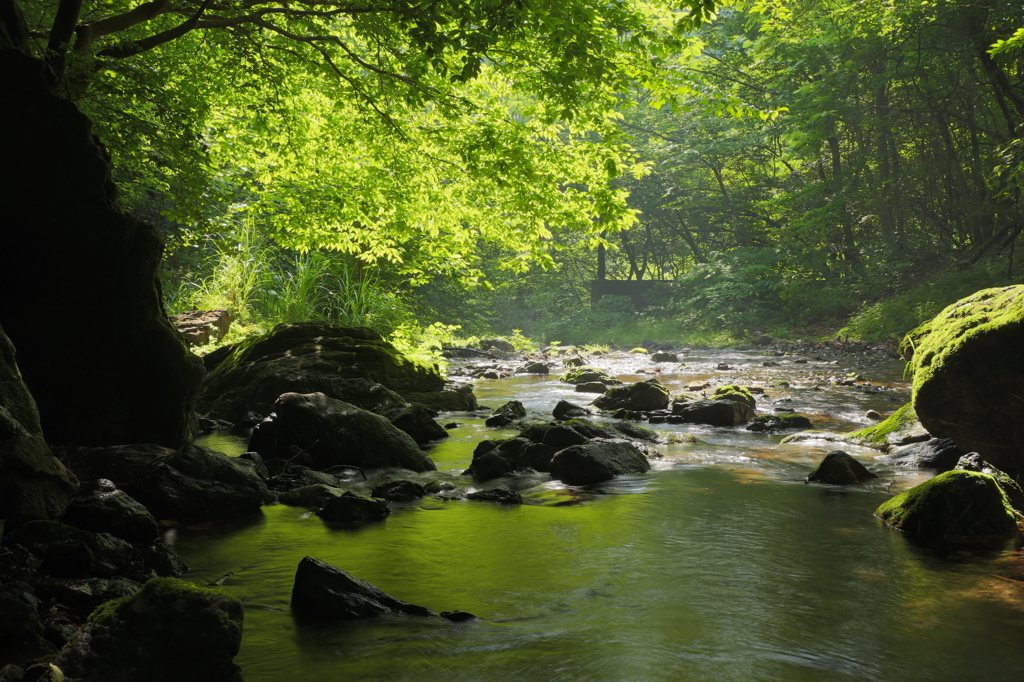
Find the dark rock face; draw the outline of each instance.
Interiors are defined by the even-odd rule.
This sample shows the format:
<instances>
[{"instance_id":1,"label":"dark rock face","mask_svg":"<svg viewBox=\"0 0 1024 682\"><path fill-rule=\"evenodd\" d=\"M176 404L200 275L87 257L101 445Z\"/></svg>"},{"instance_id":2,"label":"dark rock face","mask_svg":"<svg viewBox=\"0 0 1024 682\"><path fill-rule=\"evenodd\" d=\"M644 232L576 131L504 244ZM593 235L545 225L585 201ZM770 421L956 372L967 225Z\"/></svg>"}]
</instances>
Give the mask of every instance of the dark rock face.
<instances>
[{"instance_id":1,"label":"dark rock face","mask_svg":"<svg viewBox=\"0 0 1024 682\"><path fill-rule=\"evenodd\" d=\"M565 400L560 400L556 405L552 412L552 416L558 421L585 417L589 414L585 407L575 405Z\"/></svg>"},{"instance_id":2,"label":"dark rock face","mask_svg":"<svg viewBox=\"0 0 1024 682\"><path fill-rule=\"evenodd\" d=\"M495 339L486 339L481 341L480 345L483 350L495 350L504 353L512 353L516 351L514 345L506 340L497 338Z\"/></svg>"},{"instance_id":3,"label":"dark rock face","mask_svg":"<svg viewBox=\"0 0 1024 682\"><path fill-rule=\"evenodd\" d=\"M622 409L642 411L648 411L666 409L670 401L669 391L656 378L630 385L608 389L603 395L594 400L593 404L601 410L613 410Z\"/></svg>"},{"instance_id":4,"label":"dark rock face","mask_svg":"<svg viewBox=\"0 0 1024 682\"><path fill-rule=\"evenodd\" d=\"M503 476L515 470L528 467L540 471L548 471L552 457L560 448L554 445L534 442L525 437L517 437L501 441L484 441L477 446L472 462L466 473L479 480L487 480Z\"/></svg>"},{"instance_id":5,"label":"dark rock face","mask_svg":"<svg viewBox=\"0 0 1024 682\"><path fill-rule=\"evenodd\" d=\"M0 592L0 662L5 663L4 672L14 665L23 666L34 658L55 653L56 648L44 638L42 625L36 607L12 590ZM22 677L13 673L7 679L20 682Z\"/></svg>"},{"instance_id":6,"label":"dark rock face","mask_svg":"<svg viewBox=\"0 0 1024 682\"><path fill-rule=\"evenodd\" d=\"M715 391L712 397L713 400L731 400L744 403L756 410L756 401L750 391L743 387L735 384L731 384L718 387Z\"/></svg>"},{"instance_id":7,"label":"dark rock face","mask_svg":"<svg viewBox=\"0 0 1024 682\"><path fill-rule=\"evenodd\" d=\"M332 486L319 483L297 488L281 493L278 498L280 503L291 506L296 506L319 510L330 500L343 494L342 489Z\"/></svg>"},{"instance_id":8,"label":"dark rock face","mask_svg":"<svg viewBox=\"0 0 1024 682\"><path fill-rule=\"evenodd\" d=\"M603 384L619 384L621 382L603 371L589 366L579 366L571 369L565 373L560 377L560 381L572 384L583 384L599 382Z\"/></svg>"},{"instance_id":9,"label":"dark rock face","mask_svg":"<svg viewBox=\"0 0 1024 682\"><path fill-rule=\"evenodd\" d=\"M158 519L171 519L183 522L202 521L257 512L268 494L266 484L251 470L222 454L192 445L177 451L155 445L134 445L106 448L81 449L71 454L71 467L87 480L106 478L144 506Z\"/></svg>"},{"instance_id":10,"label":"dark rock face","mask_svg":"<svg viewBox=\"0 0 1024 682\"><path fill-rule=\"evenodd\" d=\"M291 609L296 616L306 618L340 620L356 620L387 614L403 614L421 616L437 615L432 611L391 597L369 583L358 578L341 569L312 557L307 556L300 562L295 576L291 600Z\"/></svg>"},{"instance_id":11,"label":"dark rock face","mask_svg":"<svg viewBox=\"0 0 1024 682\"><path fill-rule=\"evenodd\" d=\"M523 503L523 499L520 493L510 490L502 488L496 488L478 491L466 495L466 500L492 502L509 505L518 505Z\"/></svg>"},{"instance_id":12,"label":"dark rock face","mask_svg":"<svg viewBox=\"0 0 1024 682\"><path fill-rule=\"evenodd\" d=\"M595 439L587 443L563 449L556 453L551 462L551 476L570 485L584 485L602 482L621 474L638 473L649 471L651 467L644 453L633 443L620 439Z\"/></svg>"},{"instance_id":13,"label":"dark rock face","mask_svg":"<svg viewBox=\"0 0 1024 682\"><path fill-rule=\"evenodd\" d=\"M992 476L1006 495L1008 503L1016 511L1024 514L1024 491L1018 483L1003 472L991 466L988 462L984 461L978 453L971 453L961 456L954 470L983 473Z\"/></svg>"},{"instance_id":14,"label":"dark rock face","mask_svg":"<svg viewBox=\"0 0 1024 682\"><path fill-rule=\"evenodd\" d=\"M259 425L253 433L248 449L268 459L288 459L300 452L308 454L314 468L321 469L339 465L373 468L399 467L419 472L437 469L434 464L409 435L395 427L384 417L319 393L304 394L284 393L274 403L274 414Z\"/></svg>"},{"instance_id":15,"label":"dark rock face","mask_svg":"<svg viewBox=\"0 0 1024 682\"><path fill-rule=\"evenodd\" d=\"M678 362L678 357L676 353L668 352L656 352L651 355L651 360L654 362L671 362L673 363Z\"/></svg>"},{"instance_id":16,"label":"dark rock face","mask_svg":"<svg viewBox=\"0 0 1024 682\"><path fill-rule=\"evenodd\" d=\"M104 532L133 543L146 544L152 543L159 535L159 528L154 518L146 508L119 489L108 479L100 479L89 484L85 485L68 507L62 519L64 523L93 532Z\"/></svg>"},{"instance_id":17,"label":"dark rock face","mask_svg":"<svg viewBox=\"0 0 1024 682\"><path fill-rule=\"evenodd\" d=\"M0 258L0 322L19 351L19 366L38 406L47 441L52 444L105 445L130 442L153 442L176 448L189 442L195 426L194 401L204 374L201 361L190 352L163 312L157 274L163 248L158 231L117 209L117 192L110 176L109 157L91 132L91 123L71 102L51 95L44 86L42 63L11 49L0 54L0 88L5 94L0 120L1 129L18 132L4 145L5 158L19 159L17 173L8 173L0 187L0 203L4 208L5 239ZM117 339L118 351L115 358L109 351L110 339ZM97 310L117 310L118 315L96 315ZM61 311L58 316L40 311Z\"/></svg>"},{"instance_id":18,"label":"dark rock face","mask_svg":"<svg viewBox=\"0 0 1024 682\"><path fill-rule=\"evenodd\" d=\"M948 471L954 468L962 456L967 454L950 439L943 439L933 438L926 441L903 446L891 451L882 461L899 466L935 469L941 472Z\"/></svg>"},{"instance_id":19,"label":"dark rock face","mask_svg":"<svg viewBox=\"0 0 1024 682\"><path fill-rule=\"evenodd\" d=\"M375 498L380 498L389 501L405 502L410 501L424 497L426 493L423 486L412 481L402 480L395 480L382 483L374 487L370 494Z\"/></svg>"},{"instance_id":20,"label":"dark rock face","mask_svg":"<svg viewBox=\"0 0 1024 682\"><path fill-rule=\"evenodd\" d=\"M447 385L442 391L414 392L407 392L402 395L408 402L417 405L439 412L452 411L474 411L478 409L478 404L470 384Z\"/></svg>"},{"instance_id":21,"label":"dark rock face","mask_svg":"<svg viewBox=\"0 0 1024 682\"><path fill-rule=\"evenodd\" d=\"M267 334L243 342L207 376L200 399L200 409L211 416L239 422L248 410L267 415L278 397L285 393L320 393L376 412L382 402L396 405L395 394L437 392L444 388L445 381L435 369L421 366L410 361L372 330L309 322L279 325ZM359 397L363 391L353 380L377 383L394 393L390 395Z\"/></svg>"},{"instance_id":22,"label":"dark rock face","mask_svg":"<svg viewBox=\"0 0 1024 682\"><path fill-rule=\"evenodd\" d=\"M526 417L526 412L525 408L520 401L510 401L497 409L492 416L485 421L485 425L489 427L503 427L515 421Z\"/></svg>"},{"instance_id":23,"label":"dark rock face","mask_svg":"<svg viewBox=\"0 0 1024 682\"><path fill-rule=\"evenodd\" d=\"M533 362L528 364L521 370L523 373L542 374L547 374L550 372L550 368L546 364L539 362Z\"/></svg>"},{"instance_id":24,"label":"dark rock face","mask_svg":"<svg viewBox=\"0 0 1024 682\"><path fill-rule=\"evenodd\" d=\"M391 513L385 499L363 497L350 492L346 492L340 496L328 499L318 514L325 523L343 526L356 526L386 518Z\"/></svg>"},{"instance_id":25,"label":"dark rock face","mask_svg":"<svg viewBox=\"0 0 1024 682\"><path fill-rule=\"evenodd\" d=\"M7 518L7 529L33 519L55 519L60 517L78 488L78 480L51 452L43 439L39 415L34 401L21 377L15 358L15 349L0 327L0 518Z\"/></svg>"},{"instance_id":26,"label":"dark rock face","mask_svg":"<svg viewBox=\"0 0 1024 682\"><path fill-rule=\"evenodd\" d=\"M746 426L746 430L754 432L777 433L783 431L793 429L813 429L813 424L806 416L795 414L779 415L760 416L754 417L752 421Z\"/></svg>"},{"instance_id":27,"label":"dark rock face","mask_svg":"<svg viewBox=\"0 0 1024 682\"><path fill-rule=\"evenodd\" d=\"M432 416L429 410L421 406L413 405L401 409L394 413L390 413L386 415L393 425L411 436L417 444L422 445L448 437L448 433Z\"/></svg>"},{"instance_id":28,"label":"dark rock face","mask_svg":"<svg viewBox=\"0 0 1024 682\"><path fill-rule=\"evenodd\" d=\"M208 311L192 311L168 316L170 321L183 336L186 342L191 345L203 345L212 341L218 341L226 335L233 319L229 311L224 309Z\"/></svg>"},{"instance_id":29,"label":"dark rock face","mask_svg":"<svg viewBox=\"0 0 1024 682\"><path fill-rule=\"evenodd\" d=\"M585 382L576 384L574 390L580 393L596 393L603 394L608 389L608 385L602 382Z\"/></svg>"},{"instance_id":30,"label":"dark rock face","mask_svg":"<svg viewBox=\"0 0 1024 682\"><path fill-rule=\"evenodd\" d=\"M68 578L81 578L90 577L109 578L127 575L132 572L134 562L138 559L136 550L129 543L105 533L93 533L53 521L32 521L17 529L10 537L11 541L31 551L42 559L39 569L43 574Z\"/></svg>"},{"instance_id":31,"label":"dark rock face","mask_svg":"<svg viewBox=\"0 0 1024 682\"><path fill-rule=\"evenodd\" d=\"M843 451L836 450L828 453L818 467L806 479L810 482L814 482L839 485L852 485L876 478L875 474L867 470L862 464L847 453Z\"/></svg>"},{"instance_id":32,"label":"dark rock face","mask_svg":"<svg viewBox=\"0 0 1024 682\"><path fill-rule=\"evenodd\" d=\"M995 479L987 474L964 471L949 471L900 494L879 506L874 513L890 526L929 546L940 549L969 548L987 549L1000 548L1010 539L1021 535L1014 514L1003 491Z\"/></svg>"},{"instance_id":33,"label":"dark rock face","mask_svg":"<svg viewBox=\"0 0 1024 682\"><path fill-rule=\"evenodd\" d=\"M674 403L672 412L674 416L679 417L682 423L693 423L706 424L714 426L732 426L748 422L753 419L755 415L753 409L745 403L731 400L706 400L702 399L689 403Z\"/></svg>"},{"instance_id":34,"label":"dark rock face","mask_svg":"<svg viewBox=\"0 0 1024 682\"><path fill-rule=\"evenodd\" d=\"M1024 374L1024 284L980 291L955 303L909 334L901 345L900 351L914 370L913 403L922 425L935 437L952 439L964 450L977 452L987 461L1014 476L1024 473L1024 420L1021 415L1020 390Z\"/></svg>"},{"instance_id":35,"label":"dark rock face","mask_svg":"<svg viewBox=\"0 0 1024 682\"><path fill-rule=\"evenodd\" d=\"M135 596L112 602L96 610L54 661L68 678L117 682L189 680L199 682L241 682L240 670L232 661L240 648L243 623L243 609L239 601L219 591L204 588L172 578L151 579Z\"/></svg>"}]
</instances>

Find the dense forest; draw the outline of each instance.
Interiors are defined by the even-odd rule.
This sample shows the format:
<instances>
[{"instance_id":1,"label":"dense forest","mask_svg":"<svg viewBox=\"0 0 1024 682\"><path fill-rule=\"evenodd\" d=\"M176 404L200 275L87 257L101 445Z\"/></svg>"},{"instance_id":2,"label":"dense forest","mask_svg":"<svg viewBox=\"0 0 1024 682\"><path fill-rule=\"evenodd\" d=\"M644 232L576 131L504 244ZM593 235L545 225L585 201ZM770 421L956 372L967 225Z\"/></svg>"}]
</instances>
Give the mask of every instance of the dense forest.
<instances>
[{"instance_id":1,"label":"dense forest","mask_svg":"<svg viewBox=\"0 0 1024 682\"><path fill-rule=\"evenodd\" d=\"M540 44L516 45L503 60L476 60L458 33L428 33L429 20L416 15L413 36L402 38L387 23L356 17L352 36L375 54L329 51L316 12L201 9L190 20L180 11L161 11L115 35L115 47L92 50L107 28L81 37L68 54L68 92L90 116L111 154L125 207L160 227L168 244L164 289L170 311L223 307L258 329L282 320L320 318L373 326L407 346L518 330L540 341L635 343L646 337L738 342L756 330L788 336L839 336L872 341L894 339L971 290L1020 279L1013 252L1019 236L1024 90L1019 7L965 3L742 2L725 4L712 22L685 21L653 4L617 5L604 17L585 4L539 18L549 29L574 33L578 11L604 28L557 51ZM607 279L656 280L643 300L609 296L591 306L590 286L603 251ZM485 3L478 10L498 32L504 19ZM428 48L413 60L403 39Z\"/></svg>"}]
</instances>

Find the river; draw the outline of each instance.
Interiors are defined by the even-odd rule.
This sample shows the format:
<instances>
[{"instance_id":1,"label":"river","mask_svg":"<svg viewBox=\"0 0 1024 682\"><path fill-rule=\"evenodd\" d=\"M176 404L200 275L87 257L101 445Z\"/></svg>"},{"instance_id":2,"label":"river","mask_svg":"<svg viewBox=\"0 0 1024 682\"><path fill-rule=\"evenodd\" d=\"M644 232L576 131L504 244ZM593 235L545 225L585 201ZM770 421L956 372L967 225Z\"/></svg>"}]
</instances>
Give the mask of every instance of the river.
<instances>
[{"instance_id":1,"label":"river","mask_svg":"<svg viewBox=\"0 0 1024 682\"><path fill-rule=\"evenodd\" d=\"M704 443L659 445L665 457L648 473L576 490L544 476L518 481L527 504L520 506L429 498L393 507L389 519L354 530L331 530L306 509L277 505L244 522L173 529L165 537L192 569L183 577L201 584L217 582L245 604L245 635L238 661L247 682L307 680L1020 680L1024 625L1024 582L1024 554L1010 546L1000 552L942 555L916 546L875 519L872 511L892 494L928 478L930 472L890 468L875 461L878 452L853 446L842 447L881 476L875 482L855 487L806 484L804 478L834 445L818 441L780 445L781 435L754 434L743 429L657 424L654 430L692 432ZM660 364L659 378L674 391L695 380L770 386L786 379L789 388L768 388L757 404L760 415L786 407L810 417L816 428L842 432L867 426L866 410L892 411L909 398L900 363L876 355L772 358L750 352L690 350L679 357L686 366ZM288 605L295 568L306 554L327 561L406 601L436 610L466 610L480 619L459 623L411 617L389 617L331 626L296 624ZM475 382L479 402L492 407L517 398L538 418L547 418L559 398L582 404L593 398L559 382L556 373ZM430 451L440 474L467 489L473 483L460 475L480 439L514 435L515 431L484 428L482 416L458 414L440 418L460 425ZM589 363L629 381L648 379L656 366L644 357L622 354L595 358ZM203 443L236 456L244 442L219 436ZM860 373L871 386L832 386L849 373Z\"/></svg>"}]
</instances>

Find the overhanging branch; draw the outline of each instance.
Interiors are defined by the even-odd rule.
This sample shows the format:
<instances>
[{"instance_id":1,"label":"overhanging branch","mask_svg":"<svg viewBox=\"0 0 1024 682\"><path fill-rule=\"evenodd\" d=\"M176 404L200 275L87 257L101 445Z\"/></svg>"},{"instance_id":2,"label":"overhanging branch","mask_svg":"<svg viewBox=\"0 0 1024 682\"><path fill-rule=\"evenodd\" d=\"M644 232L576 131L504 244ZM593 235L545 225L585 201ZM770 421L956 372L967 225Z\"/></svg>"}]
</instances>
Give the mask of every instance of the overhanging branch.
<instances>
[{"instance_id":1,"label":"overhanging branch","mask_svg":"<svg viewBox=\"0 0 1024 682\"><path fill-rule=\"evenodd\" d=\"M100 51L97 56L118 59L122 59L136 55L154 48L178 38L193 30L198 26L201 16L213 2L213 0L205 0L192 17L176 27L141 40L134 41Z\"/></svg>"}]
</instances>

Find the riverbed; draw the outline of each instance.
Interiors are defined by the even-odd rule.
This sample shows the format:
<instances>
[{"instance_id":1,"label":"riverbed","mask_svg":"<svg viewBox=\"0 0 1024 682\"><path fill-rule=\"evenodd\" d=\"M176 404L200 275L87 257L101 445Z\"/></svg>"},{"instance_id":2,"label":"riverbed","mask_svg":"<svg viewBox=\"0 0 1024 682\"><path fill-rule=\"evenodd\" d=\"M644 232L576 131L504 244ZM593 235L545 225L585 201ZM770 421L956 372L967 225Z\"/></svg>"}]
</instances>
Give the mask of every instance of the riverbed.
<instances>
[{"instance_id":1,"label":"riverbed","mask_svg":"<svg viewBox=\"0 0 1024 682\"><path fill-rule=\"evenodd\" d=\"M1024 628L1024 581L1024 555L1011 545L997 552L944 555L915 546L872 516L886 498L933 475L928 471L896 469L877 462L878 451L843 446L880 477L864 486L825 486L803 482L833 444L821 441L780 444L783 435L757 434L738 428L643 423L660 432L687 432L704 442L656 446L664 455L649 473L575 489L542 475L506 481L525 496L523 506L429 498L393 506L388 520L352 530L329 529L307 509L276 505L243 522L172 529L165 538L192 569L183 577L203 585L215 582L246 605L243 648L237 658L247 681L332 680L1018 680ZM900 362L878 355L769 357L755 352L690 350L676 363L653 363L642 355L618 354L588 358L588 363L630 382L656 376L675 392L694 380L762 386L758 414L790 409L810 417L816 428L839 432L867 427L866 411L892 412L910 398ZM437 610L466 610L479 618L461 623L411 617L385 617L357 623L309 626L294 622L288 606L297 563L307 554L334 564L397 598ZM558 381L559 362L551 374L475 381L477 399L489 407L520 399L534 418L547 419L560 398L584 405L594 398ZM516 430L485 428L483 413L441 415L441 424L457 423L450 437L428 450L440 470L437 475L467 490L483 486L461 476L479 440L514 435ZM203 443L234 456L244 450L245 442L220 436ZM834 385L852 374L865 379L855 386Z\"/></svg>"}]
</instances>

